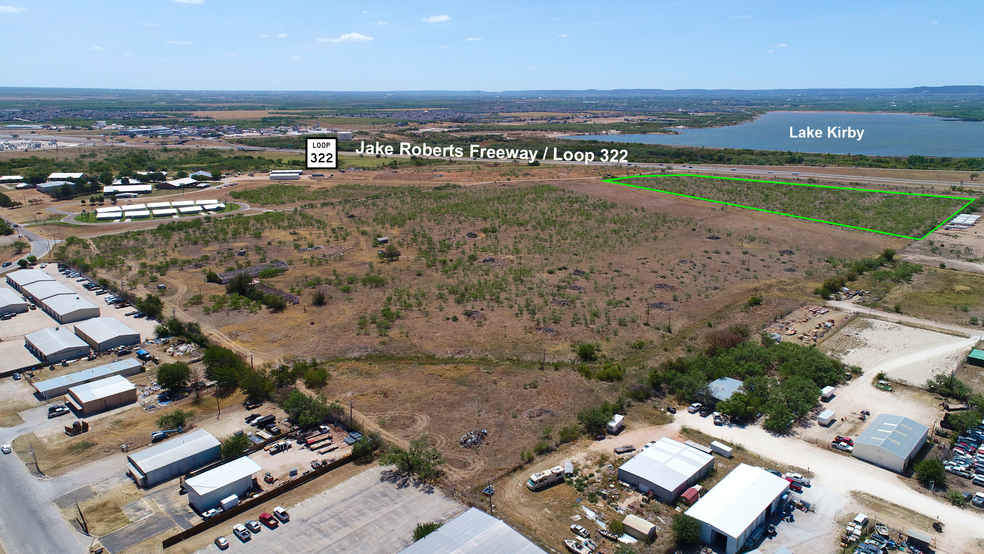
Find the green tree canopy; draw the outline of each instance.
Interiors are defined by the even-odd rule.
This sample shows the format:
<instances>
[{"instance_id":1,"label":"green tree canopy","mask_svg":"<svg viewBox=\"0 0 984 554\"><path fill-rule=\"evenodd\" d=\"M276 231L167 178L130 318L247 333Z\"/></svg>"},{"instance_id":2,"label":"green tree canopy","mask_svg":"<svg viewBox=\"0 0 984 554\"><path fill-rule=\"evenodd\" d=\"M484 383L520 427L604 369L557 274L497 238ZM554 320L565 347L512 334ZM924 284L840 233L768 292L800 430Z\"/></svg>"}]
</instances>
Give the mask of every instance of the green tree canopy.
<instances>
[{"instance_id":1,"label":"green tree canopy","mask_svg":"<svg viewBox=\"0 0 984 554\"><path fill-rule=\"evenodd\" d=\"M157 383L164 389L170 392L174 392L178 391L187 385L191 375L191 371L188 365L182 361L160 365L157 372Z\"/></svg>"},{"instance_id":2,"label":"green tree canopy","mask_svg":"<svg viewBox=\"0 0 984 554\"><path fill-rule=\"evenodd\" d=\"M693 517L683 514L679 514L674 517L672 524L672 530L674 538L677 544L687 547L693 547L700 543L700 535L701 525L699 521Z\"/></svg>"},{"instance_id":3,"label":"green tree canopy","mask_svg":"<svg viewBox=\"0 0 984 554\"><path fill-rule=\"evenodd\" d=\"M238 456L242 454L252 445L252 441L248 437L243 434L237 434L230 437L221 443L220 451L223 458L229 458Z\"/></svg>"},{"instance_id":4,"label":"green tree canopy","mask_svg":"<svg viewBox=\"0 0 984 554\"><path fill-rule=\"evenodd\" d=\"M399 447L393 447L381 456L379 463L384 466L395 466L399 472L426 482L434 481L439 475L439 466L444 464L443 458L437 448L431 448L424 440L415 440L410 442L409 448L405 450Z\"/></svg>"},{"instance_id":5,"label":"green tree canopy","mask_svg":"<svg viewBox=\"0 0 984 554\"><path fill-rule=\"evenodd\" d=\"M917 478L920 482L927 483L932 481L938 484L944 484L946 480L945 470L942 463L938 460L932 459L926 459L916 464L913 468Z\"/></svg>"}]
</instances>

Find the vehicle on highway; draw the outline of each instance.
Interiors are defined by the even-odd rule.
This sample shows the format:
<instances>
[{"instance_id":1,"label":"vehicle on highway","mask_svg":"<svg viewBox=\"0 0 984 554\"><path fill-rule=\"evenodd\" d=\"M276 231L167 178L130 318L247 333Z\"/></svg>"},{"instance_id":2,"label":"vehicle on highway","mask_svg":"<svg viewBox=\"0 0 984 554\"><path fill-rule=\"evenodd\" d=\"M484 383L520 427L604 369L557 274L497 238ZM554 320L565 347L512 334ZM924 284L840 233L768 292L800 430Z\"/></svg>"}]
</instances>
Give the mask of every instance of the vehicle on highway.
<instances>
[{"instance_id":1,"label":"vehicle on highway","mask_svg":"<svg viewBox=\"0 0 984 554\"><path fill-rule=\"evenodd\" d=\"M268 513L262 513L259 517L260 522L261 522L269 528L272 529L279 527L279 522L272 514Z\"/></svg>"},{"instance_id":2,"label":"vehicle on highway","mask_svg":"<svg viewBox=\"0 0 984 554\"><path fill-rule=\"evenodd\" d=\"M836 442L840 442L853 446L853 439L847 437L839 436L839 435L835 437L834 441Z\"/></svg>"},{"instance_id":3,"label":"vehicle on highway","mask_svg":"<svg viewBox=\"0 0 984 554\"><path fill-rule=\"evenodd\" d=\"M796 172L792 172L794 173L791 173L791 175L798 175L800 174Z\"/></svg>"},{"instance_id":4,"label":"vehicle on highway","mask_svg":"<svg viewBox=\"0 0 984 554\"><path fill-rule=\"evenodd\" d=\"M206 520L217 515L222 512L222 508L215 508L208 510L202 514L202 519Z\"/></svg>"},{"instance_id":5,"label":"vehicle on highway","mask_svg":"<svg viewBox=\"0 0 984 554\"><path fill-rule=\"evenodd\" d=\"M273 513L275 517L284 523L288 522L290 518L289 513L283 508L278 506L273 509Z\"/></svg>"},{"instance_id":6,"label":"vehicle on highway","mask_svg":"<svg viewBox=\"0 0 984 554\"><path fill-rule=\"evenodd\" d=\"M251 533L247 528L240 524L235 526L233 530L234 535L242 542L246 542L251 540Z\"/></svg>"},{"instance_id":7,"label":"vehicle on highway","mask_svg":"<svg viewBox=\"0 0 984 554\"><path fill-rule=\"evenodd\" d=\"M692 403L688 408L688 412L691 413L696 413L700 411L702 406L701 403Z\"/></svg>"},{"instance_id":8,"label":"vehicle on highway","mask_svg":"<svg viewBox=\"0 0 984 554\"><path fill-rule=\"evenodd\" d=\"M590 532L581 525L574 524L570 526L570 530L574 533L582 537L586 538L590 538Z\"/></svg>"},{"instance_id":9,"label":"vehicle on highway","mask_svg":"<svg viewBox=\"0 0 984 554\"><path fill-rule=\"evenodd\" d=\"M249 531L253 533L258 533L261 529L260 523L255 520L248 520L245 524Z\"/></svg>"},{"instance_id":10,"label":"vehicle on highway","mask_svg":"<svg viewBox=\"0 0 984 554\"><path fill-rule=\"evenodd\" d=\"M222 550L228 549L230 545L229 541L223 536L219 536L213 541L219 549Z\"/></svg>"},{"instance_id":11,"label":"vehicle on highway","mask_svg":"<svg viewBox=\"0 0 984 554\"><path fill-rule=\"evenodd\" d=\"M805 477L800 474L796 473L785 473L784 477L798 484L805 486L810 486L810 479Z\"/></svg>"},{"instance_id":12,"label":"vehicle on highway","mask_svg":"<svg viewBox=\"0 0 984 554\"><path fill-rule=\"evenodd\" d=\"M4 261L6 262L3 262L2 267L8 267L12 265L12 262L8 261Z\"/></svg>"},{"instance_id":13,"label":"vehicle on highway","mask_svg":"<svg viewBox=\"0 0 984 554\"><path fill-rule=\"evenodd\" d=\"M1 450L3 454L9 454L11 451L11 445L9 444L5 444L1 446L0 447L0 452Z\"/></svg>"}]
</instances>

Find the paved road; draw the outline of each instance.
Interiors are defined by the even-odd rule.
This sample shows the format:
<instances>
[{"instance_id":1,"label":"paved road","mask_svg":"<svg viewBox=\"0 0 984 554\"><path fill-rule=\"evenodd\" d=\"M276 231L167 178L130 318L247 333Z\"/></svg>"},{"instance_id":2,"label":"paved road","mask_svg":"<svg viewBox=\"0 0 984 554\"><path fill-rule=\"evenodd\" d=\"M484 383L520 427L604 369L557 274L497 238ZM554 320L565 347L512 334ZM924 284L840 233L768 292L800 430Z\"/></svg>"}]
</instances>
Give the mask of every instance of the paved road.
<instances>
[{"instance_id":1,"label":"paved road","mask_svg":"<svg viewBox=\"0 0 984 554\"><path fill-rule=\"evenodd\" d=\"M371 553L390 554L398 552L410 545L413 530L419 522L446 521L463 512L465 507L444 496L439 489L395 484L385 477L390 473L382 468L373 468L295 506L289 507L290 521L273 530L264 528L244 544L230 532L226 537L231 543L228 553L264 553L306 554L323 553ZM220 552L214 544L198 552L213 554Z\"/></svg>"}]
</instances>

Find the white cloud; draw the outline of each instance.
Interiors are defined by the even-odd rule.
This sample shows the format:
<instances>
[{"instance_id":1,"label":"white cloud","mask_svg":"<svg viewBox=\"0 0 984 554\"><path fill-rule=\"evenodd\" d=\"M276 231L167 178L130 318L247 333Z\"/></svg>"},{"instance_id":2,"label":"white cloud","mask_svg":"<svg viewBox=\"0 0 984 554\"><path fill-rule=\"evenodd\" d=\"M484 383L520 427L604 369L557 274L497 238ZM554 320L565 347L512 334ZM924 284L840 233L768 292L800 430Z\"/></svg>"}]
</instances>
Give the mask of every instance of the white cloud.
<instances>
[{"instance_id":1,"label":"white cloud","mask_svg":"<svg viewBox=\"0 0 984 554\"><path fill-rule=\"evenodd\" d=\"M787 45L786 43L781 43L775 46L779 48L783 48L787 47Z\"/></svg>"},{"instance_id":2,"label":"white cloud","mask_svg":"<svg viewBox=\"0 0 984 554\"><path fill-rule=\"evenodd\" d=\"M738 16L730 16L729 19L751 19L754 17L750 15L740 15Z\"/></svg>"},{"instance_id":3,"label":"white cloud","mask_svg":"<svg viewBox=\"0 0 984 554\"><path fill-rule=\"evenodd\" d=\"M130 56L133 54L130 52L126 52L122 55L125 56Z\"/></svg>"},{"instance_id":4,"label":"white cloud","mask_svg":"<svg viewBox=\"0 0 984 554\"><path fill-rule=\"evenodd\" d=\"M335 43L356 42L360 42L373 41L372 37L367 36L357 33L349 33L333 39L323 38L317 38L317 42L331 42Z\"/></svg>"},{"instance_id":5,"label":"white cloud","mask_svg":"<svg viewBox=\"0 0 984 554\"><path fill-rule=\"evenodd\" d=\"M274 35L278 38L286 38L288 35L284 33L280 33L276 35Z\"/></svg>"},{"instance_id":6,"label":"white cloud","mask_svg":"<svg viewBox=\"0 0 984 554\"><path fill-rule=\"evenodd\" d=\"M363 10L362 13L365 14L369 14L370 12L366 10Z\"/></svg>"},{"instance_id":7,"label":"white cloud","mask_svg":"<svg viewBox=\"0 0 984 554\"><path fill-rule=\"evenodd\" d=\"M104 51L105 49L105 48L98 46L93 46L89 49L95 51Z\"/></svg>"},{"instance_id":8,"label":"white cloud","mask_svg":"<svg viewBox=\"0 0 984 554\"><path fill-rule=\"evenodd\" d=\"M558 38L567 38L567 35L565 34L562 34L558 35Z\"/></svg>"},{"instance_id":9,"label":"white cloud","mask_svg":"<svg viewBox=\"0 0 984 554\"><path fill-rule=\"evenodd\" d=\"M384 21L379 21L374 24L379 25L381 25L379 26L385 25L388 23Z\"/></svg>"},{"instance_id":10,"label":"white cloud","mask_svg":"<svg viewBox=\"0 0 984 554\"><path fill-rule=\"evenodd\" d=\"M260 34L259 37L262 38L269 38L269 35L264 34Z\"/></svg>"},{"instance_id":11,"label":"white cloud","mask_svg":"<svg viewBox=\"0 0 984 554\"><path fill-rule=\"evenodd\" d=\"M204 4L206 0L174 0L175 2L187 4Z\"/></svg>"},{"instance_id":12,"label":"white cloud","mask_svg":"<svg viewBox=\"0 0 984 554\"><path fill-rule=\"evenodd\" d=\"M774 50L771 49L766 52L770 54L775 52L774 51Z\"/></svg>"},{"instance_id":13,"label":"white cloud","mask_svg":"<svg viewBox=\"0 0 984 554\"><path fill-rule=\"evenodd\" d=\"M446 45L440 45L439 48L448 48L448 46Z\"/></svg>"},{"instance_id":14,"label":"white cloud","mask_svg":"<svg viewBox=\"0 0 984 554\"><path fill-rule=\"evenodd\" d=\"M26 11L26 8L3 5L0 5L0 13L17 13Z\"/></svg>"},{"instance_id":15,"label":"white cloud","mask_svg":"<svg viewBox=\"0 0 984 554\"><path fill-rule=\"evenodd\" d=\"M293 56L290 59L294 60L298 60L303 59L299 56Z\"/></svg>"},{"instance_id":16,"label":"white cloud","mask_svg":"<svg viewBox=\"0 0 984 554\"><path fill-rule=\"evenodd\" d=\"M938 21L935 20L930 23L930 24L934 25L938 24Z\"/></svg>"},{"instance_id":17,"label":"white cloud","mask_svg":"<svg viewBox=\"0 0 984 554\"><path fill-rule=\"evenodd\" d=\"M191 45L192 43L188 41L182 41L173 40L169 41L166 41L166 44L175 45Z\"/></svg>"},{"instance_id":18,"label":"white cloud","mask_svg":"<svg viewBox=\"0 0 984 554\"><path fill-rule=\"evenodd\" d=\"M156 23L148 22L144 22L146 23L142 23L142 25L152 27L156 27L157 25Z\"/></svg>"},{"instance_id":19,"label":"white cloud","mask_svg":"<svg viewBox=\"0 0 984 554\"><path fill-rule=\"evenodd\" d=\"M470 42L475 42L482 41L482 39L478 37L470 37L468 38L463 40L463 41Z\"/></svg>"},{"instance_id":20,"label":"white cloud","mask_svg":"<svg viewBox=\"0 0 984 554\"><path fill-rule=\"evenodd\" d=\"M422 21L431 23L444 22L449 21L452 19L447 15L432 15Z\"/></svg>"}]
</instances>

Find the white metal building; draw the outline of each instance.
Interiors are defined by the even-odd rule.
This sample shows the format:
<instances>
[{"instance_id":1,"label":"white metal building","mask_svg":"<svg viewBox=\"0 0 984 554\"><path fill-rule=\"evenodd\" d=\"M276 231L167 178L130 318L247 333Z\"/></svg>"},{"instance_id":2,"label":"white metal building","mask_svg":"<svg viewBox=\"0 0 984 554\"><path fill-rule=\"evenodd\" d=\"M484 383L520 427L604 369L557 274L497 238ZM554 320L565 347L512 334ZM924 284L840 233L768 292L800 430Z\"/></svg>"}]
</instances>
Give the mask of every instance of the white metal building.
<instances>
[{"instance_id":1,"label":"white metal building","mask_svg":"<svg viewBox=\"0 0 984 554\"><path fill-rule=\"evenodd\" d=\"M73 334L67 327L53 328L44 329L25 335L25 347L42 362L50 364L60 363L65 360L78 359L89 355L89 345Z\"/></svg>"},{"instance_id":2,"label":"white metal building","mask_svg":"<svg viewBox=\"0 0 984 554\"><path fill-rule=\"evenodd\" d=\"M71 179L79 179L85 176L85 173L57 173L57 172L49 175L47 180L51 181Z\"/></svg>"},{"instance_id":3,"label":"white metal building","mask_svg":"<svg viewBox=\"0 0 984 554\"><path fill-rule=\"evenodd\" d=\"M65 186L72 187L76 185L72 182L68 181L50 181L42 183L38 183L35 187L36 190L42 193L49 194L56 190L56 189L60 189Z\"/></svg>"},{"instance_id":4,"label":"white metal building","mask_svg":"<svg viewBox=\"0 0 984 554\"><path fill-rule=\"evenodd\" d=\"M166 189L176 189L186 187L195 186L198 184L198 180L189 177L167 181L159 185L159 188Z\"/></svg>"},{"instance_id":5,"label":"white metal building","mask_svg":"<svg viewBox=\"0 0 984 554\"><path fill-rule=\"evenodd\" d=\"M43 399L51 399L66 394L69 388L115 375L128 376L137 374L143 371L143 365L137 360L133 358L128 358L78 372L47 380L34 382L33 384L39 396Z\"/></svg>"},{"instance_id":6,"label":"white metal building","mask_svg":"<svg viewBox=\"0 0 984 554\"><path fill-rule=\"evenodd\" d=\"M789 482L760 468L744 464L740 464L685 513L701 522L701 539L704 543L721 548L728 554L736 554L743 546L751 533L771 515L779 510L781 499L788 489Z\"/></svg>"},{"instance_id":7,"label":"white metal building","mask_svg":"<svg viewBox=\"0 0 984 554\"><path fill-rule=\"evenodd\" d=\"M105 186L103 188L103 193L107 195L130 194L142 194L151 193L153 190L153 185L147 184L142 184L138 185L127 185Z\"/></svg>"},{"instance_id":8,"label":"white metal building","mask_svg":"<svg viewBox=\"0 0 984 554\"><path fill-rule=\"evenodd\" d=\"M207 431L201 429L191 433L178 435L171 439L128 456L127 472L141 487L151 487L157 484L215 461L221 457L221 443Z\"/></svg>"},{"instance_id":9,"label":"white metal building","mask_svg":"<svg viewBox=\"0 0 984 554\"><path fill-rule=\"evenodd\" d=\"M543 550L503 522L476 508L471 508L400 552L399 554L547 554Z\"/></svg>"},{"instance_id":10,"label":"white metal building","mask_svg":"<svg viewBox=\"0 0 984 554\"><path fill-rule=\"evenodd\" d=\"M17 291L23 293L23 287L32 283L43 281L55 281L54 277L43 271L34 269L23 269L13 272L7 273L6 278L7 283Z\"/></svg>"},{"instance_id":11,"label":"white metal building","mask_svg":"<svg viewBox=\"0 0 984 554\"><path fill-rule=\"evenodd\" d=\"M27 312L29 308L28 302L23 299L21 295L8 288L0 288L0 316L9 313L18 313Z\"/></svg>"},{"instance_id":12,"label":"white metal building","mask_svg":"<svg viewBox=\"0 0 984 554\"><path fill-rule=\"evenodd\" d=\"M220 466L185 480L185 485L188 492L189 503L200 512L219 506L221 500L233 494L241 496L252 488L252 475L263 469L249 457L243 456Z\"/></svg>"},{"instance_id":13,"label":"white metal building","mask_svg":"<svg viewBox=\"0 0 984 554\"><path fill-rule=\"evenodd\" d=\"M59 281L39 281L24 286L22 291L26 297L38 304L42 304L44 300L60 295L75 295L76 293Z\"/></svg>"},{"instance_id":14,"label":"white metal building","mask_svg":"<svg viewBox=\"0 0 984 554\"><path fill-rule=\"evenodd\" d=\"M45 300L41 307L44 311L61 324L67 324L95 317L99 317L100 313L99 308L87 300L75 295L60 295Z\"/></svg>"},{"instance_id":15,"label":"white metal building","mask_svg":"<svg viewBox=\"0 0 984 554\"><path fill-rule=\"evenodd\" d=\"M671 503L688 488L696 483L710 472L714 465L714 457L677 441L664 437L653 443L647 445L634 457L619 468L618 479L639 489L644 494L651 491L660 502Z\"/></svg>"},{"instance_id":16,"label":"white metal building","mask_svg":"<svg viewBox=\"0 0 984 554\"><path fill-rule=\"evenodd\" d=\"M109 377L68 388L68 401L84 416L89 416L93 414L109 410L128 404L135 403L137 399L136 389L132 383L120 375L116 375Z\"/></svg>"},{"instance_id":17,"label":"white metal building","mask_svg":"<svg viewBox=\"0 0 984 554\"><path fill-rule=\"evenodd\" d=\"M911 459L919 452L928 439L928 427L903 416L880 413L854 441L853 456L878 466L898 472L903 472Z\"/></svg>"},{"instance_id":18,"label":"white metal building","mask_svg":"<svg viewBox=\"0 0 984 554\"><path fill-rule=\"evenodd\" d=\"M95 351L102 352L120 346L126 346L141 343L140 334L115 317L98 317L83 321L75 325L75 334L89 344Z\"/></svg>"}]
</instances>

